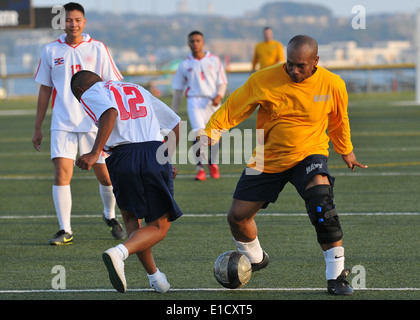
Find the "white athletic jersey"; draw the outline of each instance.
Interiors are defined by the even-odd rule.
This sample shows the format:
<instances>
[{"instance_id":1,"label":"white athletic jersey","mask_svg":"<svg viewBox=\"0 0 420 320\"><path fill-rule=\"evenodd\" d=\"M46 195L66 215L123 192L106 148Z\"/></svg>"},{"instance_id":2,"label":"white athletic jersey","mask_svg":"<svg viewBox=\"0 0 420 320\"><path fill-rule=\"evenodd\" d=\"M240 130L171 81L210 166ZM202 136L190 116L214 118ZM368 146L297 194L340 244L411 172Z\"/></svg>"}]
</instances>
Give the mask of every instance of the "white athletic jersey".
<instances>
[{"instance_id":1,"label":"white athletic jersey","mask_svg":"<svg viewBox=\"0 0 420 320\"><path fill-rule=\"evenodd\" d=\"M101 42L93 39L87 34L83 34L84 37L82 42L75 46L70 45L65 42L66 34L62 34L59 39L45 46L36 72L34 78L37 83L53 88L52 99L52 113L51 130L59 130L75 132L89 132L98 130L86 116L79 103L72 93L70 84L73 74L81 70L88 70L96 73L104 80L122 80L122 76L116 66L106 46Z\"/></svg>"},{"instance_id":2,"label":"white athletic jersey","mask_svg":"<svg viewBox=\"0 0 420 320\"><path fill-rule=\"evenodd\" d=\"M135 143L151 141L163 141L164 138L162 134L166 134L172 130L182 119L165 104L154 96L148 91L139 85L129 83L114 81L99 82L84 92L81 98L81 103L84 109L93 122L97 125L102 113L111 108L118 110L118 117L112 132L105 146L105 150L107 150L121 144Z\"/></svg>"},{"instance_id":3,"label":"white athletic jersey","mask_svg":"<svg viewBox=\"0 0 420 320\"><path fill-rule=\"evenodd\" d=\"M217 94L217 86L223 84L227 84L227 77L223 66L218 56L212 55L208 50L201 60L196 59L190 54L186 59L181 62L173 79L172 85L175 90L182 90L186 89L185 96L188 97L207 97L213 99Z\"/></svg>"}]
</instances>

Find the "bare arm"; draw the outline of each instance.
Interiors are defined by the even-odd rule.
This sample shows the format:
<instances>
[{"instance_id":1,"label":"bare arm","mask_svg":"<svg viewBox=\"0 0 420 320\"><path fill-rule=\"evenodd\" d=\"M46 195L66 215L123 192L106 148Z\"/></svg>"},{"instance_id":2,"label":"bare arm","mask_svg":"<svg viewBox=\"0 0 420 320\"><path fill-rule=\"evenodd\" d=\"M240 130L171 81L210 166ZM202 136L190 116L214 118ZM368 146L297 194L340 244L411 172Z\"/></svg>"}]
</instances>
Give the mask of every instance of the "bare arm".
<instances>
[{"instance_id":1,"label":"bare arm","mask_svg":"<svg viewBox=\"0 0 420 320\"><path fill-rule=\"evenodd\" d=\"M173 96L171 108L174 112L178 113L179 111L179 109L182 98L183 91L181 90L175 90Z\"/></svg>"},{"instance_id":2,"label":"bare arm","mask_svg":"<svg viewBox=\"0 0 420 320\"><path fill-rule=\"evenodd\" d=\"M180 129L182 125L182 122L179 122L168 134L165 138L165 144L168 151L168 157L172 157L174 153L179 142ZM175 166L172 166L173 178L175 178L177 174L178 170Z\"/></svg>"},{"instance_id":3,"label":"bare arm","mask_svg":"<svg viewBox=\"0 0 420 320\"><path fill-rule=\"evenodd\" d=\"M256 66L258 62L258 57L257 50L255 47L254 52L254 53L252 61L252 68L251 72L255 72L256 70Z\"/></svg>"},{"instance_id":4,"label":"bare arm","mask_svg":"<svg viewBox=\"0 0 420 320\"><path fill-rule=\"evenodd\" d=\"M213 106L218 106L221 102L225 94L227 86L226 84L221 84L217 86L217 93L216 97L212 99Z\"/></svg>"},{"instance_id":5,"label":"bare arm","mask_svg":"<svg viewBox=\"0 0 420 320\"><path fill-rule=\"evenodd\" d=\"M76 161L76 165L83 170L89 170L97 161L101 152L103 149L108 139L111 134L115 124L118 115L118 111L114 108L110 108L104 112L101 116L99 120L98 130L94 145L92 151L79 157Z\"/></svg>"},{"instance_id":6,"label":"bare arm","mask_svg":"<svg viewBox=\"0 0 420 320\"><path fill-rule=\"evenodd\" d=\"M48 107L52 91L52 88L47 86L41 85L39 91L36 116L35 127L34 133L32 139L33 145L36 150L39 151L41 150L42 133L42 124L46 114Z\"/></svg>"},{"instance_id":7,"label":"bare arm","mask_svg":"<svg viewBox=\"0 0 420 320\"><path fill-rule=\"evenodd\" d=\"M173 134L174 132L175 137L174 138L176 139L169 139L166 141L168 144L168 153L171 158L174 153L179 142L180 128L181 122L179 122L172 130ZM173 141L174 140L176 141Z\"/></svg>"}]
</instances>

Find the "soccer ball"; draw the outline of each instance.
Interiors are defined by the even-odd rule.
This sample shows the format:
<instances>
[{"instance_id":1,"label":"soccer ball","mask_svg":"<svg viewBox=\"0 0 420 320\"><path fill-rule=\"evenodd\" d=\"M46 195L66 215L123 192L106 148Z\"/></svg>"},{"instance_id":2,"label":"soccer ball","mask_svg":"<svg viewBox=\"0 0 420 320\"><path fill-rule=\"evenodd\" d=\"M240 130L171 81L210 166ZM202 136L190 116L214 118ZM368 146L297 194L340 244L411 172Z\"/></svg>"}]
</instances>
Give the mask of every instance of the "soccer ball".
<instances>
[{"instance_id":1,"label":"soccer ball","mask_svg":"<svg viewBox=\"0 0 420 320\"><path fill-rule=\"evenodd\" d=\"M249 260L246 256L239 252L235 251L229 251L222 254L218 257L216 261L213 269L216 280L223 286L227 288L234 289L239 288L247 284L251 277L252 273L252 269L251 264Z\"/></svg>"}]
</instances>

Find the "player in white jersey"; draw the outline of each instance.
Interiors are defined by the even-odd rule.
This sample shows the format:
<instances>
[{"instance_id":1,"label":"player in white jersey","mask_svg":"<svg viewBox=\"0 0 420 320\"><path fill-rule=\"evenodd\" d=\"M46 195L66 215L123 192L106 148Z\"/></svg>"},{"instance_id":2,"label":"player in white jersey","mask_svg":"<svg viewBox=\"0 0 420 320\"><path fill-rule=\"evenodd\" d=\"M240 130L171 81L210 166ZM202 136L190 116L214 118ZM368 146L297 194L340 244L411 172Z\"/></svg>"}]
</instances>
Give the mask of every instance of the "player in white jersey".
<instances>
[{"instance_id":1,"label":"player in white jersey","mask_svg":"<svg viewBox=\"0 0 420 320\"><path fill-rule=\"evenodd\" d=\"M73 233L70 224L72 200L70 184L77 152L83 153L90 149L93 144L97 129L79 106L70 89L70 82L73 74L81 70L91 70L96 72L105 80L121 80L122 76L115 65L113 60L104 44L91 38L88 34L82 33L86 23L83 6L76 3L69 3L64 6L66 14L65 34L61 35L59 39L45 46L37 69L33 79L40 85L34 134L32 138L34 148L39 151L43 136L41 128L52 94L51 145L51 157L54 167L53 199L60 227L59 231L48 242L53 245L73 244ZM112 191L112 185L104 161L104 154L94 166L94 171L99 181L99 190L104 206L104 220L111 229L112 235L119 240L127 235L115 215L115 198Z\"/></svg>"},{"instance_id":2,"label":"player in white jersey","mask_svg":"<svg viewBox=\"0 0 420 320\"><path fill-rule=\"evenodd\" d=\"M127 287L124 270L124 260L131 254L136 253L148 275L152 287L158 292L167 292L170 286L164 274L157 268L152 255L152 246L164 239L172 221L183 215L173 197L173 179L176 174L169 161L161 161L169 158L175 149L179 138L180 118L170 108L139 85L115 81L104 82L98 75L89 71L81 71L73 76L71 85L72 91L92 120L98 127L98 133L92 151L79 157L75 163L82 169L87 170L96 162L103 148L112 152L106 161L116 197L127 231L130 235L127 241L105 251L102 256L112 284L117 291L124 293ZM162 132L175 134L164 145ZM147 224L144 228L139 220L143 218Z\"/></svg>"},{"instance_id":3,"label":"player in white jersey","mask_svg":"<svg viewBox=\"0 0 420 320\"><path fill-rule=\"evenodd\" d=\"M226 91L227 79L224 68L218 56L213 55L208 51L204 51L204 37L202 33L198 31L193 31L188 36L188 44L191 50L191 54L186 59L181 62L173 79L172 85L174 90L174 94L172 104L172 109L178 112L184 89L187 100L187 110L192 130L197 132L201 129L203 129L213 113L219 108ZM212 163L210 159L218 154L210 152L209 159L209 168L211 176L216 179L220 177L219 170L217 164ZM197 158L197 174L195 179L203 181L207 178L201 162Z\"/></svg>"}]
</instances>

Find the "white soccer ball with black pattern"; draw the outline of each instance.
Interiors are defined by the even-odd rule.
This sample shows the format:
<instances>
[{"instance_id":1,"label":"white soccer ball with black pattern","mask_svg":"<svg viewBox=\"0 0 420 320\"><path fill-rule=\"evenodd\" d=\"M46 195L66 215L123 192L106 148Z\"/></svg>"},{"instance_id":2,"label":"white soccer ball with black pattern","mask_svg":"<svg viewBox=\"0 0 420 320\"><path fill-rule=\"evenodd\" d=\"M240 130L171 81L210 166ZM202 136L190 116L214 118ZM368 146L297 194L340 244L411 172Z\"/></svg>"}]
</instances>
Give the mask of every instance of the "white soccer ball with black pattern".
<instances>
[{"instance_id":1,"label":"white soccer ball with black pattern","mask_svg":"<svg viewBox=\"0 0 420 320\"><path fill-rule=\"evenodd\" d=\"M246 256L239 252L235 251L228 251L219 256L216 261L213 269L216 280L223 286L227 288L234 289L239 288L243 286L248 283L251 277L252 273L252 269L251 264L249 260Z\"/></svg>"}]
</instances>

